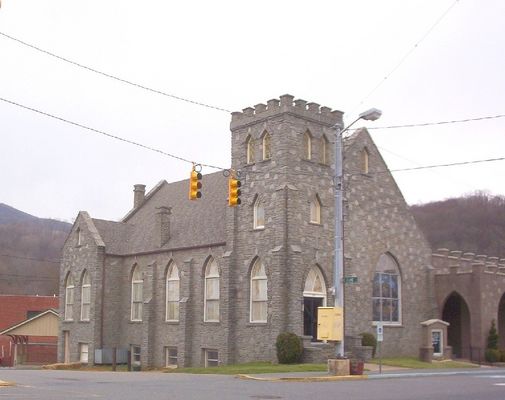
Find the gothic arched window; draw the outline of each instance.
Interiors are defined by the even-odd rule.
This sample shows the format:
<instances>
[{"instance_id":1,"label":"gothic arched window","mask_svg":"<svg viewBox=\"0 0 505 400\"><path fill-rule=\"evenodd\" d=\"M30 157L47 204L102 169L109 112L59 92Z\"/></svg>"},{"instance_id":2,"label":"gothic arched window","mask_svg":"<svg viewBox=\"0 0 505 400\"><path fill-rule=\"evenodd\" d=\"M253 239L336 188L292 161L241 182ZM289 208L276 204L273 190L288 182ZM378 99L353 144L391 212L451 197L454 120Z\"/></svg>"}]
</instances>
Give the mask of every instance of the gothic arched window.
<instances>
[{"instance_id":1,"label":"gothic arched window","mask_svg":"<svg viewBox=\"0 0 505 400\"><path fill-rule=\"evenodd\" d=\"M246 140L246 163L249 164L254 163L255 159L255 155L254 150L255 143L254 139L250 136L248 136Z\"/></svg>"},{"instance_id":2,"label":"gothic arched window","mask_svg":"<svg viewBox=\"0 0 505 400\"><path fill-rule=\"evenodd\" d=\"M216 262L213 258L210 258L207 263L205 270L204 307L204 321L208 321L215 322L219 321L219 313L220 291L220 279L218 266Z\"/></svg>"},{"instance_id":3,"label":"gothic arched window","mask_svg":"<svg viewBox=\"0 0 505 400\"><path fill-rule=\"evenodd\" d=\"M136 265L133 269L131 283L131 321L142 321L143 290L143 282L142 273L139 266Z\"/></svg>"},{"instance_id":4,"label":"gothic arched window","mask_svg":"<svg viewBox=\"0 0 505 400\"><path fill-rule=\"evenodd\" d=\"M303 136L303 155L305 159L310 160L312 159L312 138L310 132L306 131Z\"/></svg>"},{"instance_id":5,"label":"gothic arched window","mask_svg":"<svg viewBox=\"0 0 505 400\"><path fill-rule=\"evenodd\" d=\"M179 321L179 311L180 289L180 284L179 271L177 265L173 262L171 262L168 268L166 278L166 321Z\"/></svg>"},{"instance_id":6,"label":"gothic arched window","mask_svg":"<svg viewBox=\"0 0 505 400\"><path fill-rule=\"evenodd\" d=\"M267 160L271 158L271 138L269 133L265 132L262 138L262 140L263 160Z\"/></svg>"},{"instance_id":7,"label":"gothic arched window","mask_svg":"<svg viewBox=\"0 0 505 400\"><path fill-rule=\"evenodd\" d=\"M65 283L65 307L64 314L65 320L73 320L73 313L74 295L74 291L75 287L73 277L72 279L71 273L68 273Z\"/></svg>"},{"instance_id":8,"label":"gothic arched window","mask_svg":"<svg viewBox=\"0 0 505 400\"><path fill-rule=\"evenodd\" d=\"M372 299L373 305L373 322L382 322L388 324L399 324L401 319L401 277L399 267L395 259L388 253L383 253L379 258L374 274Z\"/></svg>"},{"instance_id":9,"label":"gothic arched window","mask_svg":"<svg viewBox=\"0 0 505 400\"><path fill-rule=\"evenodd\" d=\"M250 286L251 290L250 297L250 322L267 322L267 310L268 306L267 287L267 278L264 265L260 259L257 259L251 271L251 275Z\"/></svg>"},{"instance_id":10,"label":"gothic arched window","mask_svg":"<svg viewBox=\"0 0 505 400\"><path fill-rule=\"evenodd\" d=\"M90 300L91 292L91 281L89 271L85 270L82 277L81 294L81 321L90 321L90 312L91 298Z\"/></svg>"}]
</instances>

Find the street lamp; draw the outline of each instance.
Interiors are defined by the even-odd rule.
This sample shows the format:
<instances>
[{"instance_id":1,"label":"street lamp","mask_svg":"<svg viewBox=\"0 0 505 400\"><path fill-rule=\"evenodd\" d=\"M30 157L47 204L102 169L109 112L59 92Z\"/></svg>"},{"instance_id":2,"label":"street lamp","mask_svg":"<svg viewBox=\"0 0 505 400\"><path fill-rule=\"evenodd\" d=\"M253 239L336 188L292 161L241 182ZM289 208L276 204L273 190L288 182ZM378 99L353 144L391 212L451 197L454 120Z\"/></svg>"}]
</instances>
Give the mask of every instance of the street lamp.
<instances>
[{"instance_id":1,"label":"street lamp","mask_svg":"<svg viewBox=\"0 0 505 400\"><path fill-rule=\"evenodd\" d=\"M361 119L365 120L374 121L381 117L382 112L375 107L360 114L357 119L344 128L341 124L334 125L335 131L335 254L334 277L334 288L335 306L344 307L343 265L343 182L342 161L343 157L342 138L342 134L346 131L353 125ZM344 356L344 343L345 331L341 341L337 342L336 351L336 357Z\"/></svg>"}]
</instances>

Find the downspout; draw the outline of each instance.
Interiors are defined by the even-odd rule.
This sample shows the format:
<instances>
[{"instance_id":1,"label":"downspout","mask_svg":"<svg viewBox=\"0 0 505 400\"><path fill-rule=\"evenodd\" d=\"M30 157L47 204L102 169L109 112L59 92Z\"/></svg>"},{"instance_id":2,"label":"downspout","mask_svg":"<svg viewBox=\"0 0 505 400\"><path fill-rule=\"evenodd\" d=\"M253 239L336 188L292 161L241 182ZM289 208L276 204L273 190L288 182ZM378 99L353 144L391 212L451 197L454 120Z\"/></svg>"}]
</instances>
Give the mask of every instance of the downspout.
<instances>
[{"instance_id":1,"label":"downspout","mask_svg":"<svg viewBox=\"0 0 505 400\"><path fill-rule=\"evenodd\" d=\"M102 280L101 301L101 308L100 329L100 348L103 349L103 342L104 322L104 301L105 295L104 297L105 289L105 248L102 248Z\"/></svg>"},{"instance_id":2,"label":"downspout","mask_svg":"<svg viewBox=\"0 0 505 400\"><path fill-rule=\"evenodd\" d=\"M288 236L289 229L288 228L288 188L287 183L284 189L284 216L285 220L284 233L284 241L283 245L284 249L284 271L283 275L284 281L284 296L285 301L284 324L284 331L288 331L288 319L289 301L288 297L289 289L288 287L290 280L285 278L288 276L288 268L289 264L288 259L289 255L288 244L289 243Z\"/></svg>"}]
</instances>

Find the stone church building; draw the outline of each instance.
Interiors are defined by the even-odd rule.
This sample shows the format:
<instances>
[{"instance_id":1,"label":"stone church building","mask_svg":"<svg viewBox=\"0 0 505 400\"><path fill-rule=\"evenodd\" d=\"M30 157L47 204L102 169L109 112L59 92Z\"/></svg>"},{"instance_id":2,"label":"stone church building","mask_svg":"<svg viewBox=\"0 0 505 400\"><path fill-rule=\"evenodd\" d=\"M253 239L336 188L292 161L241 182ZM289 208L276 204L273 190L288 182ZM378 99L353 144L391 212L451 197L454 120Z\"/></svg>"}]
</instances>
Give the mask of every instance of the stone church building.
<instances>
[{"instance_id":1,"label":"stone church building","mask_svg":"<svg viewBox=\"0 0 505 400\"><path fill-rule=\"evenodd\" d=\"M227 205L228 178L221 172L203 175L202 199L188 201L188 180L170 183L162 181L146 193L144 185L135 185L133 207L120 222L93 219L84 211L80 212L64 246L60 273L61 317L59 360L93 362L108 349L116 348L131 352L132 363L143 368L169 365L202 366L276 359L275 340L279 333L289 331L305 337L306 349L334 349L328 344L316 342L317 306L334 305L334 125L342 122L342 113L286 95L231 114L232 169L240 172L242 205L233 208ZM433 318L441 318L435 286L431 250L417 226L399 189L366 129L359 129L344 140L344 259L345 335L350 338L364 332L374 333L378 322L384 323L383 355L417 355L421 339L421 322ZM346 351L351 351L353 340L346 342Z\"/></svg>"}]
</instances>

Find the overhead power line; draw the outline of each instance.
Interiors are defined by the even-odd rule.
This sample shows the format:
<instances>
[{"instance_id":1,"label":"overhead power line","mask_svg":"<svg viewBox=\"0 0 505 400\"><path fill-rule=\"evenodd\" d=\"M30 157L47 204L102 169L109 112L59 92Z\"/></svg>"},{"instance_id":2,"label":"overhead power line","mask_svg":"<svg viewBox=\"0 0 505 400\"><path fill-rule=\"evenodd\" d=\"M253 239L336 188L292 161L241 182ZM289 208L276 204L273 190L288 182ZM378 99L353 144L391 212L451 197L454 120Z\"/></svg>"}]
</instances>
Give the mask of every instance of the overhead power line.
<instances>
[{"instance_id":1,"label":"overhead power line","mask_svg":"<svg viewBox=\"0 0 505 400\"><path fill-rule=\"evenodd\" d=\"M125 79L119 77L96 69L71 60L39 47L26 42L4 33L0 31L0 35L25 46L52 57L72 65L109 78L135 87L161 95L177 100L208 108L230 113L231 111L224 108L200 102L179 96L171 94L161 90L156 89Z\"/></svg>"},{"instance_id":2,"label":"overhead power line","mask_svg":"<svg viewBox=\"0 0 505 400\"><path fill-rule=\"evenodd\" d=\"M1 257L6 257L18 259L29 260L33 261L44 262L60 264L60 261L43 259L35 258L30 257L13 255L5 254L0 254Z\"/></svg>"},{"instance_id":3,"label":"overhead power line","mask_svg":"<svg viewBox=\"0 0 505 400\"><path fill-rule=\"evenodd\" d=\"M497 114L499 115L489 116L477 117L458 120L454 120L431 122L421 123L398 125L382 126L374 127L367 127L367 130L396 129L399 128L409 128L429 126L442 125L448 124L463 123L494 119L504 118L505 114ZM354 130L361 129L358 128Z\"/></svg>"},{"instance_id":4,"label":"overhead power line","mask_svg":"<svg viewBox=\"0 0 505 400\"><path fill-rule=\"evenodd\" d=\"M446 16L459 1L460 0L455 0L444 12L430 27L426 32L413 46L409 51L407 51L404 55L385 77L381 79L379 83L364 97L353 110L351 114L367 100L386 82L393 73L397 71L400 67L406 60L418 47L434 29Z\"/></svg>"},{"instance_id":5,"label":"overhead power line","mask_svg":"<svg viewBox=\"0 0 505 400\"><path fill-rule=\"evenodd\" d=\"M0 100L5 102L22 108L66 123L72 125L79 127L86 130L106 136L113 139L117 140L140 147L163 155L169 157L185 162L190 163L194 165L197 164L203 166L220 170L225 170L226 168L215 166L208 164L201 163L197 163L188 159L175 155L153 147L149 146L127 139L111 134L101 130L97 129L75 122L69 120L34 108L0 97Z\"/></svg>"}]
</instances>

